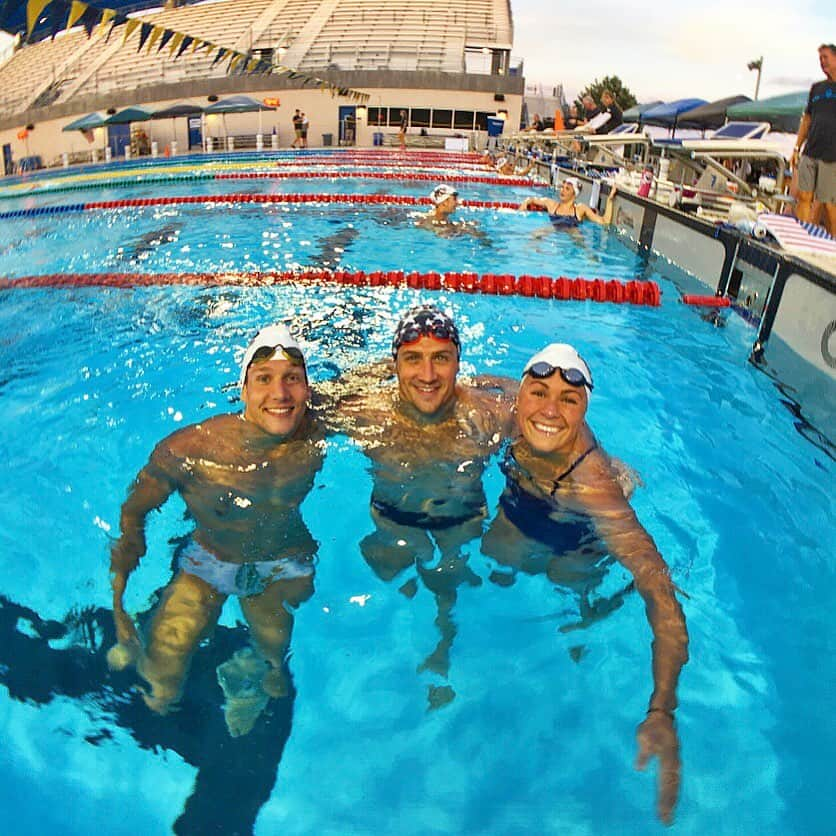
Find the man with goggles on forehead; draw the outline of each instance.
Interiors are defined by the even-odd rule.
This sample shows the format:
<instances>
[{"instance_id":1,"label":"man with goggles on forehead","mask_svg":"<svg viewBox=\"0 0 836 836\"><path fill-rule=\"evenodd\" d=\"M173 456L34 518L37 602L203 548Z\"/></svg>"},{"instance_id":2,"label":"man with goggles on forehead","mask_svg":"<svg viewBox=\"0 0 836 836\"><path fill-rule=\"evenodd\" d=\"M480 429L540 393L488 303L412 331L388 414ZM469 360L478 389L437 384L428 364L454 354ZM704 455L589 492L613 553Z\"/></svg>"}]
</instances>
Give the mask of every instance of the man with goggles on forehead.
<instances>
[{"instance_id":1,"label":"man with goggles on forehead","mask_svg":"<svg viewBox=\"0 0 836 836\"><path fill-rule=\"evenodd\" d=\"M646 717L637 730L639 750L637 766L641 770L654 755L660 760L657 814L664 822L671 822L678 793L680 768L679 745L674 721L678 676L688 657L688 633L667 565L627 501L612 461L602 450L585 420L594 385L589 366L572 346L552 343L526 363L516 400L516 438L509 446L502 468L507 478L498 513L481 543L484 552L512 571L492 574L492 579L509 586L515 572L546 575L552 583L576 592L584 619L578 624L562 627L563 632L585 626L620 606L624 596L634 585L644 600L652 635L652 666L653 688ZM631 573L633 581L628 589L611 599L590 600L591 593L599 586L613 558Z\"/></svg>"},{"instance_id":2,"label":"man with goggles on forehead","mask_svg":"<svg viewBox=\"0 0 836 836\"><path fill-rule=\"evenodd\" d=\"M416 593L419 579L435 594L440 641L420 667L446 678L449 667L449 653L456 631L452 613L460 584L478 585L481 581L468 567L461 547L481 535L487 509L481 478L488 458L497 450L510 421L511 400L498 379L481 376L464 383L458 380L461 346L459 331L451 318L433 305L421 305L406 312L397 326L392 343L395 381L389 373L374 380L368 368L348 372L339 384L345 393L329 416L340 422L337 428L356 439L373 463L371 514L376 529L360 543L364 558L380 578L389 581L414 566L417 576L407 579L400 590L410 597ZM451 687L429 687L430 707L435 707L454 697Z\"/></svg>"},{"instance_id":3,"label":"man with goggles on forehead","mask_svg":"<svg viewBox=\"0 0 836 836\"><path fill-rule=\"evenodd\" d=\"M292 610L312 595L316 543L300 515L300 507L322 465L322 429L308 407L310 393L304 359L298 344L284 325L274 325L261 330L244 353L239 382L244 409L238 414L221 414L181 429L161 441L135 480L120 513L121 534L110 552L113 601L118 643L107 656L112 667L122 668L133 662L149 687L143 698L152 710L165 714L179 699L192 656L199 642L213 630L227 597L236 596L251 630L254 650L246 649L217 670L227 697L226 720L233 737L249 731L269 699L289 693L284 665L293 626ZM195 525L188 542L176 558L176 573L164 592L142 642L123 604L126 581L146 551L145 518L176 492L181 496ZM226 686L234 680L250 682L242 695Z\"/></svg>"}]
</instances>

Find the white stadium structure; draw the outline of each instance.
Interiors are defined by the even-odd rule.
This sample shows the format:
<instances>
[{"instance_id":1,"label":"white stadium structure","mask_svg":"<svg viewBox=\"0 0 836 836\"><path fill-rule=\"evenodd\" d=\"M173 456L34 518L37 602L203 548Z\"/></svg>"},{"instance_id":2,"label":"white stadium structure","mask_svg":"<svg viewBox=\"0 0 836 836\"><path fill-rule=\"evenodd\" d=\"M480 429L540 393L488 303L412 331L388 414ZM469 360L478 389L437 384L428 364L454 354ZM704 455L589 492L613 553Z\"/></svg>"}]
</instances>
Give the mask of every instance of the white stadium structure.
<instances>
[{"instance_id":1,"label":"white stadium structure","mask_svg":"<svg viewBox=\"0 0 836 836\"><path fill-rule=\"evenodd\" d=\"M497 115L518 126L525 88L521 64L512 59L513 23L509 0L207 0L200 2L139 9L106 24L76 26L40 40L20 44L0 68L0 137L6 173L19 169L22 158L46 167L122 154L126 143L133 143L133 153L150 149L184 152L209 147L261 147L287 147L294 137L290 118L298 107L310 121L309 146L336 144L389 144L395 140L402 110L408 111L410 145L437 145L452 137L466 140L471 148L484 145L488 118ZM135 105L153 112L177 104L193 105L195 114L79 130L63 130L72 122L91 113L105 119ZM233 95L246 95L277 110L206 116L196 111ZM99 17L107 4L91 3ZM136 148L139 135L148 141Z\"/></svg>"}]
</instances>

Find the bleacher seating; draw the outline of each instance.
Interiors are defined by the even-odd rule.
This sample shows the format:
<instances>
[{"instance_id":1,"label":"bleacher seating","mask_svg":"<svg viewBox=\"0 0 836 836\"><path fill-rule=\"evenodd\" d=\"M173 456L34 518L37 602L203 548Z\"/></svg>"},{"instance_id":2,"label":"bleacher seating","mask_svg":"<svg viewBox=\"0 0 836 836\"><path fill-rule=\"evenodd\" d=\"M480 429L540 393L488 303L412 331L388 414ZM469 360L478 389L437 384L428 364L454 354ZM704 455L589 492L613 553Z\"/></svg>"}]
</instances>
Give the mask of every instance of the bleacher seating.
<instances>
[{"instance_id":1,"label":"bleacher seating","mask_svg":"<svg viewBox=\"0 0 836 836\"><path fill-rule=\"evenodd\" d=\"M145 22L171 29L237 52L273 56L273 62L308 72L335 70L371 70L464 72L466 50L494 49L511 50L512 26L508 0L358 0L208 0L188 6L141 11L134 16ZM20 48L0 70L0 116L12 116L32 108L161 83L172 83L226 76L228 61L216 61L212 50L190 47L178 58L150 41L138 52L139 28L124 42L125 25L112 28L107 39L97 31L90 39L81 28Z\"/></svg>"}]
</instances>

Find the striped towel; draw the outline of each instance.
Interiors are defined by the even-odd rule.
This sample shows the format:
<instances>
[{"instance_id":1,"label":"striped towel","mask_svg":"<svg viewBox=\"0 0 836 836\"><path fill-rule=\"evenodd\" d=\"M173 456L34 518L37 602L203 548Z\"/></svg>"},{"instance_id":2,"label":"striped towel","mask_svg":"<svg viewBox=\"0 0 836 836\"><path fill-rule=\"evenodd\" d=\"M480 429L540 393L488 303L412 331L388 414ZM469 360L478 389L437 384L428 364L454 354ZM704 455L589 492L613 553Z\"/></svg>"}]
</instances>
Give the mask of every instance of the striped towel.
<instances>
[{"instance_id":1,"label":"striped towel","mask_svg":"<svg viewBox=\"0 0 836 836\"><path fill-rule=\"evenodd\" d=\"M792 216L769 213L758 214L758 220L777 241L782 248L789 250L796 250L836 256L836 239L829 235L824 228L811 223L801 221Z\"/></svg>"}]
</instances>

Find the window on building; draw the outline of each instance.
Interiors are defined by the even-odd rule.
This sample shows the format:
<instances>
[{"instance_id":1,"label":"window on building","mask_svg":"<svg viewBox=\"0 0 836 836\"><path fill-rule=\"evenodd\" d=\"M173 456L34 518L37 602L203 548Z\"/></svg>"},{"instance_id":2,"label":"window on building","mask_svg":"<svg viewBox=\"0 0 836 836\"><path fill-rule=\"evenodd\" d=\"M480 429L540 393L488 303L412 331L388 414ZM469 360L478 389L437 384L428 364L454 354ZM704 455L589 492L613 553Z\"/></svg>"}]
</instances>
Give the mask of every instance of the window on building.
<instances>
[{"instance_id":1,"label":"window on building","mask_svg":"<svg viewBox=\"0 0 836 836\"><path fill-rule=\"evenodd\" d=\"M431 125L433 128L450 129L452 128L453 120L453 111L449 110L433 109L432 114L432 121Z\"/></svg>"},{"instance_id":2,"label":"window on building","mask_svg":"<svg viewBox=\"0 0 836 836\"><path fill-rule=\"evenodd\" d=\"M456 110L454 114L453 128L459 130L473 130L474 126L474 119L475 115L473 111L460 111Z\"/></svg>"}]
</instances>

